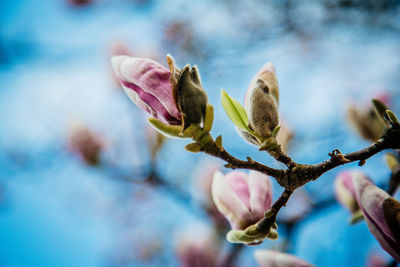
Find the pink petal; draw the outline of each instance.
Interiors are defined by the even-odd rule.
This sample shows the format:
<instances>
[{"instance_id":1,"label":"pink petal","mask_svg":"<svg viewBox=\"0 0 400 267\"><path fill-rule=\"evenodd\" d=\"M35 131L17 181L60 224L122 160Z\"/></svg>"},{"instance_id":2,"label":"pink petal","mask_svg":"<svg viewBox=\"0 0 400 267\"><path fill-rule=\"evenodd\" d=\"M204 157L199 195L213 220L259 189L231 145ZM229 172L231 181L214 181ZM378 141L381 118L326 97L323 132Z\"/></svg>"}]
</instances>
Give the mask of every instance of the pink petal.
<instances>
[{"instance_id":1,"label":"pink petal","mask_svg":"<svg viewBox=\"0 0 400 267\"><path fill-rule=\"evenodd\" d=\"M258 220L264 217L264 213L271 207L272 199L272 189L270 181L268 176L262 174L254 171L250 171L249 177L249 181L250 201L251 210L256 220Z\"/></svg>"},{"instance_id":2,"label":"pink petal","mask_svg":"<svg viewBox=\"0 0 400 267\"><path fill-rule=\"evenodd\" d=\"M251 91L254 89L256 82L264 72L271 72L275 73L275 68L272 62L267 62L266 65L265 63L253 78L250 83L247 89L245 94L245 98L244 107L247 113L249 114L249 109L248 111L249 103L249 99L251 95Z\"/></svg>"},{"instance_id":3,"label":"pink petal","mask_svg":"<svg viewBox=\"0 0 400 267\"><path fill-rule=\"evenodd\" d=\"M255 258L258 263L260 267L311 267L314 266L292 255L275 251L267 250L256 250L254 253Z\"/></svg>"},{"instance_id":4,"label":"pink petal","mask_svg":"<svg viewBox=\"0 0 400 267\"><path fill-rule=\"evenodd\" d=\"M384 216L383 207L383 201L391 196L386 192L372 184L373 183L362 177L358 176L354 178L354 186L356 193L357 200L365 216L366 221L369 228L371 232L379 242L384 249L398 261L400 262L400 244L396 243L392 234L387 224Z\"/></svg>"},{"instance_id":5,"label":"pink petal","mask_svg":"<svg viewBox=\"0 0 400 267\"><path fill-rule=\"evenodd\" d=\"M233 171L226 174L225 178L230 186L243 203L244 203L248 210L251 210L250 200L249 183L248 185L249 180L248 176L246 173L239 171Z\"/></svg>"},{"instance_id":6,"label":"pink petal","mask_svg":"<svg viewBox=\"0 0 400 267\"><path fill-rule=\"evenodd\" d=\"M216 206L221 213L227 218L231 225L232 229L244 229L253 221L253 217L249 210L246 206L234 191L231 187L227 180L221 172L217 171L214 176L212 187L212 194L213 200Z\"/></svg>"},{"instance_id":7,"label":"pink petal","mask_svg":"<svg viewBox=\"0 0 400 267\"><path fill-rule=\"evenodd\" d=\"M180 121L180 114L172 98L172 89L169 80L170 74L169 70L160 64L150 59L124 56L114 56L112 59L112 64L116 75L120 80L124 87L132 89L140 98L144 102L149 106L166 121L170 120L169 116L174 118L178 121ZM134 97L132 100L136 100L135 104L138 99ZM144 103L139 103L142 108Z\"/></svg>"}]
</instances>

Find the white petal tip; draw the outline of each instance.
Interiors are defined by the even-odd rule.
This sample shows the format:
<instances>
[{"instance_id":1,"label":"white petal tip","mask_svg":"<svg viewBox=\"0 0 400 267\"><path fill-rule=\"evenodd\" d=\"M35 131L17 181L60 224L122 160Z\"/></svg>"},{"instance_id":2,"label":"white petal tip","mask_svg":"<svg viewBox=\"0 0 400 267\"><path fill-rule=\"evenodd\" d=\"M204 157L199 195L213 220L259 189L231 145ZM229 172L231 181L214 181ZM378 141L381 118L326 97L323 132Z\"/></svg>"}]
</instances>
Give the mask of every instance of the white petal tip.
<instances>
[{"instance_id":1,"label":"white petal tip","mask_svg":"<svg viewBox=\"0 0 400 267\"><path fill-rule=\"evenodd\" d=\"M111 63L114 71L117 75L120 71L121 65L123 60L127 58L128 58L128 56L122 55L116 55L118 56L113 56L111 59Z\"/></svg>"},{"instance_id":2,"label":"white petal tip","mask_svg":"<svg viewBox=\"0 0 400 267\"><path fill-rule=\"evenodd\" d=\"M262 68L263 73L265 71L267 71L275 73L276 71L274 66L272 62L267 62Z\"/></svg>"}]
</instances>

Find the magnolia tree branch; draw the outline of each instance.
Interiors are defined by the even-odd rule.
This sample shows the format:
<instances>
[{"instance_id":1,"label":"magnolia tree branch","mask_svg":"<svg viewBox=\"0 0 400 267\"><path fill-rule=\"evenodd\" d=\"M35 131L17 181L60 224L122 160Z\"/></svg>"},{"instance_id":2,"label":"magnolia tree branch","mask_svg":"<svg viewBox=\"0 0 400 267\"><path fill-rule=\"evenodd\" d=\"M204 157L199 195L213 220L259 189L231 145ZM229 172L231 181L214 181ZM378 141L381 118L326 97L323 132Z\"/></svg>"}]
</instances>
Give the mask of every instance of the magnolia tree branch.
<instances>
[{"instance_id":1,"label":"magnolia tree branch","mask_svg":"<svg viewBox=\"0 0 400 267\"><path fill-rule=\"evenodd\" d=\"M264 233L268 233L273 226L276 220L276 218L281 208L286 205L289 199L293 192L293 191L289 189L285 189L284 191L279 198L272 206L270 210L266 212L265 216L262 220L257 223L257 228L259 232Z\"/></svg>"},{"instance_id":2,"label":"magnolia tree branch","mask_svg":"<svg viewBox=\"0 0 400 267\"><path fill-rule=\"evenodd\" d=\"M300 164L295 162L278 147L273 153L269 152L276 160L285 164L288 168L283 170L272 168L255 161L248 157L246 161L238 159L229 154L222 146L217 144L207 131L194 140L201 145L201 150L208 154L221 159L227 162L225 167L233 169L239 168L244 169L254 170L270 176L274 177L279 184L286 189L280 197L266 213L265 217L257 223L257 229L261 232L268 232L275 223L277 215L282 207L285 206L294 190L302 186L311 181L315 180L328 171L339 166L353 162L359 161L361 166L368 159L374 155L386 149L400 149L400 126L397 124L390 127L381 138L366 148L358 151L346 154L342 154L339 150L335 150L329 154L331 158L318 164L310 165ZM260 150L266 150L261 148Z\"/></svg>"},{"instance_id":3,"label":"magnolia tree branch","mask_svg":"<svg viewBox=\"0 0 400 267\"><path fill-rule=\"evenodd\" d=\"M286 189L294 190L311 181L315 180L328 171L341 165L357 161L363 162L372 156L386 149L400 149L400 128L391 127L383 136L383 137L368 147L358 151L346 154L343 154L337 149L330 153L331 158L318 164L310 165L300 164L295 162L288 156L282 152L274 155L276 159L288 165L288 169L282 170L273 168L252 160L250 157L245 160L241 160L236 158L231 155L222 147L218 147L212 138L210 134L206 133L202 138L203 140L202 150L208 154L221 159L227 162L225 167L233 169L239 168L244 169L254 170L270 176L274 177L280 185Z\"/></svg>"}]
</instances>

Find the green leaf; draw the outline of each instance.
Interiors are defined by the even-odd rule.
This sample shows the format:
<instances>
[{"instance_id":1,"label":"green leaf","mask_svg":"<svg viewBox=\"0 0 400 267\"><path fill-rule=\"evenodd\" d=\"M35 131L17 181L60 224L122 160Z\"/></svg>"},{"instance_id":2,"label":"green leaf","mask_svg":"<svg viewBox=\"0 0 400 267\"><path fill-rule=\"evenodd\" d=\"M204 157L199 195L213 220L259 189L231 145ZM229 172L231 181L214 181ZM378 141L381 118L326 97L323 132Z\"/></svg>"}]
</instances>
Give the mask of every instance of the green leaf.
<instances>
[{"instance_id":1,"label":"green leaf","mask_svg":"<svg viewBox=\"0 0 400 267\"><path fill-rule=\"evenodd\" d=\"M278 134L281 127L279 125L277 126L273 129L273 131L271 135L273 138L276 138Z\"/></svg>"},{"instance_id":2,"label":"green leaf","mask_svg":"<svg viewBox=\"0 0 400 267\"><path fill-rule=\"evenodd\" d=\"M205 117L204 121L203 130L207 132L210 132L212 128L214 118L214 114L213 107L211 104L208 104L206 107Z\"/></svg>"},{"instance_id":3,"label":"green leaf","mask_svg":"<svg viewBox=\"0 0 400 267\"><path fill-rule=\"evenodd\" d=\"M239 102L236 100L232 98L223 90L221 90L221 102L224 109L226 113L232 122L238 127L246 131L252 132L248 127L248 118L246 112Z\"/></svg>"},{"instance_id":4,"label":"green leaf","mask_svg":"<svg viewBox=\"0 0 400 267\"><path fill-rule=\"evenodd\" d=\"M186 144L185 149L188 151L193 153L197 153L201 151L201 145L197 143L191 143L187 145Z\"/></svg>"},{"instance_id":5,"label":"green leaf","mask_svg":"<svg viewBox=\"0 0 400 267\"><path fill-rule=\"evenodd\" d=\"M157 118L150 117L148 120L148 121L152 127L156 129L157 131L166 136L171 138L172 137L181 137L179 134L181 130L182 127L179 125L169 125L162 122L156 119Z\"/></svg>"},{"instance_id":6,"label":"green leaf","mask_svg":"<svg viewBox=\"0 0 400 267\"><path fill-rule=\"evenodd\" d=\"M215 143L220 150L222 147L222 136L220 135L215 139Z\"/></svg>"}]
</instances>

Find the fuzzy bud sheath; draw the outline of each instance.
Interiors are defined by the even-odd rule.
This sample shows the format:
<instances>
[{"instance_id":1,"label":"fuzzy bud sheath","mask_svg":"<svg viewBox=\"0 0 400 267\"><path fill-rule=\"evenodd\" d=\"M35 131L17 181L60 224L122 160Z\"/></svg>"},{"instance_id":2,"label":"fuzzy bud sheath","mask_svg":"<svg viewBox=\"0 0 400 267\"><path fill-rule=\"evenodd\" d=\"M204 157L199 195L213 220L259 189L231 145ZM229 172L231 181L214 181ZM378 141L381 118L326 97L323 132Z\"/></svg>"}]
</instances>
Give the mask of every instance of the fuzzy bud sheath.
<instances>
[{"instance_id":1,"label":"fuzzy bud sheath","mask_svg":"<svg viewBox=\"0 0 400 267\"><path fill-rule=\"evenodd\" d=\"M279 88L275 72L275 68L271 62L267 62L255 76L251 82L246 92L245 103L244 107L248 116L249 122L248 126L255 134L260 139L264 139L270 137L274 129L279 123L278 107L279 99ZM248 132L238 128L239 134L247 141L252 144L259 146L260 144L259 140L249 133Z\"/></svg>"}]
</instances>

